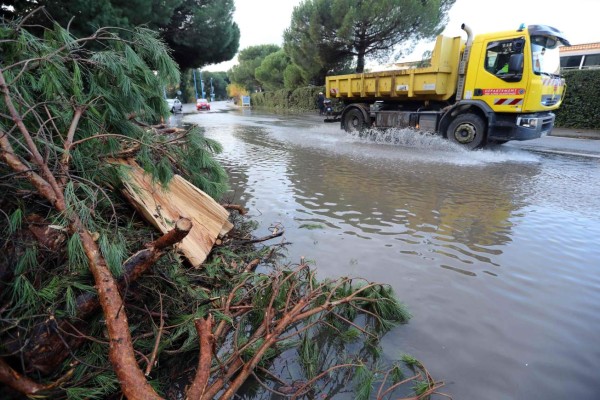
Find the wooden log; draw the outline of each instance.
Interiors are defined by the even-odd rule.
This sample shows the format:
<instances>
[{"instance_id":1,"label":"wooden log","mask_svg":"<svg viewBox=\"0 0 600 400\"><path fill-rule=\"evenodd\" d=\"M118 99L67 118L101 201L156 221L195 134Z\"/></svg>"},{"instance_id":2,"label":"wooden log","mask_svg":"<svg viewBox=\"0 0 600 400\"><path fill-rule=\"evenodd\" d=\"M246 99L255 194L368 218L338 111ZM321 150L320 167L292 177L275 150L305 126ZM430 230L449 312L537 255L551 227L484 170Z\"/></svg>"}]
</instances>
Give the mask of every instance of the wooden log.
<instances>
[{"instance_id":1,"label":"wooden log","mask_svg":"<svg viewBox=\"0 0 600 400\"><path fill-rule=\"evenodd\" d=\"M214 245L217 238L225 235L234 226L228 221L229 213L212 198L179 175L174 176L166 188L153 181L151 176L143 171L132 159L127 160L112 160L128 166L128 171L124 180L125 194L128 199L139 212L160 231L165 233L173 228L173 223L182 217L191 219L193 226L189 234L176 246L177 250L183 254L194 267L199 267L204 261Z\"/></svg>"}]
</instances>

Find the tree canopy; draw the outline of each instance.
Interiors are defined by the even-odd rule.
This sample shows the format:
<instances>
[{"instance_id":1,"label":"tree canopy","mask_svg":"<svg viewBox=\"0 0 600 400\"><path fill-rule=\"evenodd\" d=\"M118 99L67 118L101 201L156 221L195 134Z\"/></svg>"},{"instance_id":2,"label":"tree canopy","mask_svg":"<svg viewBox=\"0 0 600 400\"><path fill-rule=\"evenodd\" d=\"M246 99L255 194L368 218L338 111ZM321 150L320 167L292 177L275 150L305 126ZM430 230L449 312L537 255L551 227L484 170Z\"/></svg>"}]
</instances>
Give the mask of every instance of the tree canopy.
<instances>
[{"instance_id":1,"label":"tree canopy","mask_svg":"<svg viewBox=\"0 0 600 400\"><path fill-rule=\"evenodd\" d=\"M283 49L266 56L260 65L255 71L255 77L262 85L267 90L276 90L284 88L284 73L287 67L290 66L291 62L289 58Z\"/></svg>"},{"instance_id":2,"label":"tree canopy","mask_svg":"<svg viewBox=\"0 0 600 400\"><path fill-rule=\"evenodd\" d=\"M229 70L228 75L231 81L241 85L250 91L260 90L262 88L262 84L256 79L256 69L261 65L263 61L269 54L274 53L280 50L279 46L271 44L267 44L265 45L251 46L241 50L238 56L238 64L234 66Z\"/></svg>"},{"instance_id":3,"label":"tree canopy","mask_svg":"<svg viewBox=\"0 0 600 400\"><path fill-rule=\"evenodd\" d=\"M197 67L213 64L232 59L238 51L240 34L239 28L233 20L234 0L184 0L180 6L175 9L171 19L167 25L158 25L159 30L163 33L166 43L174 50L172 55L182 69Z\"/></svg>"},{"instance_id":4,"label":"tree canopy","mask_svg":"<svg viewBox=\"0 0 600 400\"><path fill-rule=\"evenodd\" d=\"M141 25L160 32L172 51L172 56L181 69L196 67L227 61L234 57L239 47L240 29L233 20L234 0L97 0L93 1L83 0L2 0L1 16L11 19L25 16L40 6L52 11L52 18L64 27L68 26L69 32L76 36L88 36L99 27L109 26L128 29ZM29 16L29 23L48 24L49 19L39 12Z\"/></svg>"},{"instance_id":5,"label":"tree canopy","mask_svg":"<svg viewBox=\"0 0 600 400\"><path fill-rule=\"evenodd\" d=\"M433 38L442 31L447 21L447 12L456 0L364 0L360 1L340 0L306 0L294 9L291 24L284 34L285 48L294 63L301 67L312 80L323 80L328 70L337 70L351 59L356 63L356 73L364 70L366 60L383 60L402 46L407 47L419 40Z\"/></svg>"}]
</instances>

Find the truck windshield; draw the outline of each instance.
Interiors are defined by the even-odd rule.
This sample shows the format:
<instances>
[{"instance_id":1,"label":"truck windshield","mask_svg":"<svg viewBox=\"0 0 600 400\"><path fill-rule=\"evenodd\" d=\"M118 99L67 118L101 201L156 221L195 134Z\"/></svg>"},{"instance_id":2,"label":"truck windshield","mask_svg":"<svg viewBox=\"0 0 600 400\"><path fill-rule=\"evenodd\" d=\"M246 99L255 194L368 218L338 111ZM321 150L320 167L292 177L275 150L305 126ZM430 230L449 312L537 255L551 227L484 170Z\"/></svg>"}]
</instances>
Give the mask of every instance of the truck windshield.
<instances>
[{"instance_id":1,"label":"truck windshield","mask_svg":"<svg viewBox=\"0 0 600 400\"><path fill-rule=\"evenodd\" d=\"M554 38L546 36L531 36L531 42L532 58L533 72L537 74L557 76L560 74L560 59L558 46L559 42Z\"/></svg>"}]
</instances>

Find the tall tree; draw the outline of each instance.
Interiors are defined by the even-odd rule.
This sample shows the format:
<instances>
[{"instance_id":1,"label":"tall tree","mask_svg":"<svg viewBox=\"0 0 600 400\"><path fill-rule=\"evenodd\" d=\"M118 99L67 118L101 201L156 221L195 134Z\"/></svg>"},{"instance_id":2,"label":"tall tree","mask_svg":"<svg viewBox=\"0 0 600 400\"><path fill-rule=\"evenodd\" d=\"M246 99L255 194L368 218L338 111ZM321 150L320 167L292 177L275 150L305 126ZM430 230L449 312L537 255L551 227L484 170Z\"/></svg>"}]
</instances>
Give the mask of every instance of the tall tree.
<instances>
[{"instance_id":1,"label":"tall tree","mask_svg":"<svg viewBox=\"0 0 600 400\"><path fill-rule=\"evenodd\" d=\"M302 73L302 69L297 65L291 62L286 68L284 72L284 88L292 90L301 87L306 86L307 82L304 78Z\"/></svg>"},{"instance_id":2,"label":"tall tree","mask_svg":"<svg viewBox=\"0 0 600 400\"><path fill-rule=\"evenodd\" d=\"M327 71L339 67L339 63L352 59L356 62L356 72L363 72L366 60L381 60L387 57L401 45L408 48L418 40L433 38L441 32L447 22L447 13L456 0L306 0L294 9L291 25L284 33L285 47L293 62L304 68L307 73L322 79Z\"/></svg>"},{"instance_id":3,"label":"tall tree","mask_svg":"<svg viewBox=\"0 0 600 400\"><path fill-rule=\"evenodd\" d=\"M256 70L267 56L280 50L280 46L269 44L265 45L251 46L241 51L238 56L238 64L233 67L229 70L228 75L231 81L245 87L247 90L252 91L260 90L262 87L261 83L255 78Z\"/></svg>"},{"instance_id":4,"label":"tall tree","mask_svg":"<svg viewBox=\"0 0 600 400\"><path fill-rule=\"evenodd\" d=\"M259 81L266 90L273 90L282 89L284 86L284 73L286 69L292 62L283 49L280 50L265 57L260 66L256 69L255 74L256 79Z\"/></svg>"},{"instance_id":5,"label":"tall tree","mask_svg":"<svg viewBox=\"0 0 600 400\"><path fill-rule=\"evenodd\" d=\"M229 60L235 56L239 46L240 29L233 20L234 0L97 0L93 1L83 0L2 0L0 15L9 19L23 17L40 6L52 11L52 18L63 26L68 26L71 33L76 36L89 36L100 26L110 26L128 29L141 25L160 32L167 43L173 50L172 56L182 69L202 66ZM47 24L49 20L41 13L35 13L29 17L29 23Z\"/></svg>"},{"instance_id":6,"label":"tall tree","mask_svg":"<svg viewBox=\"0 0 600 400\"><path fill-rule=\"evenodd\" d=\"M342 66L349 64L352 59L352 48L348 40L341 40L336 33L332 4L328 1L316 1L308 0L294 8L290 27L284 33L284 48L294 64L299 67L304 81L317 85L323 84L325 77L329 71L343 69ZM330 33L323 32L327 26Z\"/></svg>"},{"instance_id":7,"label":"tall tree","mask_svg":"<svg viewBox=\"0 0 600 400\"><path fill-rule=\"evenodd\" d=\"M173 57L182 69L197 67L213 64L232 59L238 50L240 34L239 28L233 20L233 13L235 9L233 0L185 0L175 9L171 19L167 25L158 26L168 44L173 50Z\"/></svg>"}]
</instances>

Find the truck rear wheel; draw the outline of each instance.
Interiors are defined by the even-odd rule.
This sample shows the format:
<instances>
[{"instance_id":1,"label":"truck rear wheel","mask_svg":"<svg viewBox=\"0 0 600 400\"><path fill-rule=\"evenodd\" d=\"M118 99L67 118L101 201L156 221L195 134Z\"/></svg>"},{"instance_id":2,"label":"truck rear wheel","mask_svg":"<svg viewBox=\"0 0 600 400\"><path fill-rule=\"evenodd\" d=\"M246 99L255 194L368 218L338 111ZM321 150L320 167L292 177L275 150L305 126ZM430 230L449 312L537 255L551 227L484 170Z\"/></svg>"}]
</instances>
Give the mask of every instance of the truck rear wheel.
<instances>
[{"instance_id":1,"label":"truck rear wheel","mask_svg":"<svg viewBox=\"0 0 600 400\"><path fill-rule=\"evenodd\" d=\"M466 147L470 149L476 149L482 147L486 144L486 134L484 121L478 116L474 114L460 114L449 125L447 132L447 137L450 141Z\"/></svg>"},{"instance_id":2,"label":"truck rear wheel","mask_svg":"<svg viewBox=\"0 0 600 400\"><path fill-rule=\"evenodd\" d=\"M348 132L352 133L353 132L359 132L365 129L366 127L365 119L363 114L358 108L353 108L347 112L344 116L344 129Z\"/></svg>"}]
</instances>

